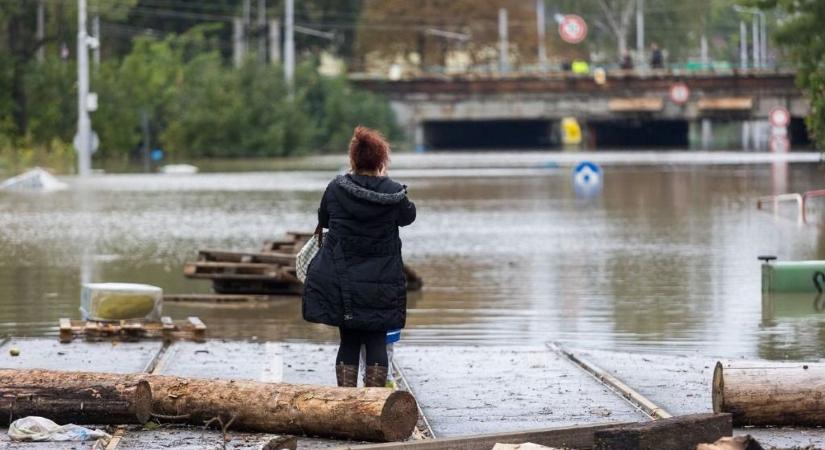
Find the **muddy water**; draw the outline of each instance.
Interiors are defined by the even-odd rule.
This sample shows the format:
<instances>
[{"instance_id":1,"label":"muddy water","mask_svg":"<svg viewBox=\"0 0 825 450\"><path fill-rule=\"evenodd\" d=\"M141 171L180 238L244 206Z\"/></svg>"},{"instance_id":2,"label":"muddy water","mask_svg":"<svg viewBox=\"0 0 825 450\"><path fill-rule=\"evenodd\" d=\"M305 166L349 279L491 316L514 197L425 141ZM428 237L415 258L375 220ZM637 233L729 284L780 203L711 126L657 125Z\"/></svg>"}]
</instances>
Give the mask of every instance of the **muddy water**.
<instances>
[{"instance_id":1,"label":"muddy water","mask_svg":"<svg viewBox=\"0 0 825 450\"><path fill-rule=\"evenodd\" d=\"M753 197L778 191L799 191L821 187L823 172L809 164L747 166L683 166L607 167L603 193L593 198L579 198L571 187L570 168L468 171L397 170L393 175L407 183L419 209L419 221L403 232L405 259L425 277L425 291L410 297L406 340L427 343L487 342L499 344L538 343L553 340L588 348L669 352L699 351L720 356L746 355L772 358L825 356L825 314L813 310L785 317L763 318L758 254L774 254L783 259L825 259L825 245L819 225L799 225L791 208L776 215L756 210ZM184 279L180 266L201 247L255 249L264 241L290 229L312 229L319 195L333 172L271 172L182 176L144 175L103 175L82 183L69 178L70 191L38 195L0 193L0 334L29 335L55 334L58 317L78 316L80 280L143 282L161 286L169 293L209 292L209 282ZM215 337L328 341L336 338L335 330L302 322L298 298L286 298L268 305L232 307L165 305L165 312L173 316L199 315Z\"/></svg>"}]
</instances>

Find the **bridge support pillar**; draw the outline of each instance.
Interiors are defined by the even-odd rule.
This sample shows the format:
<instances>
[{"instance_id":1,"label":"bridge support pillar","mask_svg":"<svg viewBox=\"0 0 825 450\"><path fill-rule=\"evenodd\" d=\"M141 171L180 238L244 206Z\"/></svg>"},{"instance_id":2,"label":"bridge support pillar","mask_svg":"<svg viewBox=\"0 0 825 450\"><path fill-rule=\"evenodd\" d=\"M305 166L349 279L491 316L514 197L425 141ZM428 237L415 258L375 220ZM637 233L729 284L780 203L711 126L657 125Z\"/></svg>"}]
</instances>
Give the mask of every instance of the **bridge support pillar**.
<instances>
[{"instance_id":1,"label":"bridge support pillar","mask_svg":"<svg viewBox=\"0 0 825 450\"><path fill-rule=\"evenodd\" d=\"M703 118L701 121L701 145L703 150L710 150L713 146L713 141L712 126L711 119L707 118Z\"/></svg>"},{"instance_id":2,"label":"bridge support pillar","mask_svg":"<svg viewBox=\"0 0 825 450\"><path fill-rule=\"evenodd\" d=\"M418 121L414 126L414 148L417 153L422 153L426 151L426 148L424 138L424 126L422 122Z\"/></svg>"}]
</instances>

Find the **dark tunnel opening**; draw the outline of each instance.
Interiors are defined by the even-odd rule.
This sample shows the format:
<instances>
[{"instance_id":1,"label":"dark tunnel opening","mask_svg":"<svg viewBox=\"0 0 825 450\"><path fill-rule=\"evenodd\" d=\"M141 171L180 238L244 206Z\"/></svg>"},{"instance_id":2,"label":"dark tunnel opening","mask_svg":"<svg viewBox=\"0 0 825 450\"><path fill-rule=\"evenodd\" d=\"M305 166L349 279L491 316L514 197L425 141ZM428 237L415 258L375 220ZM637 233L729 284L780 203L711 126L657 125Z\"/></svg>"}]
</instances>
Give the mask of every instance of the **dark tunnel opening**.
<instances>
[{"instance_id":1,"label":"dark tunnel opening","mask_svg":"<svg viewBox=\"0 0 825 450\"><path fill-rule=\"evenodd\" d=\"M588 123L586 132L588 147L593 148L607 148L672 147L687 148L689 144L689 122L682 120L613 120L609 121L593 121Z\"/></svg>"},{"instance_id":2,"label":"dark tunnel opening","mask_svg":"<svg viewBox=\"0 0 825 450\"><path fill-rule=\"evenodd\" d=\"M483 120L481 121L433 121L424 123L424 141L427 148L434 149L528 149L546 148L552 146L552 122L548 120Z\"/></svg>"},{"instance_id":3,"label":"dark tunnel opening","mask_svg":"<svg viewBox=\"0 0 825 450\"><path fill-rule=\"evenodd\" d=\"M793 147L810 148L812 144L807 126L804 118L799 118L795 117L792 118L788 128L788 137Z\"/></svg>"}]
</instances>

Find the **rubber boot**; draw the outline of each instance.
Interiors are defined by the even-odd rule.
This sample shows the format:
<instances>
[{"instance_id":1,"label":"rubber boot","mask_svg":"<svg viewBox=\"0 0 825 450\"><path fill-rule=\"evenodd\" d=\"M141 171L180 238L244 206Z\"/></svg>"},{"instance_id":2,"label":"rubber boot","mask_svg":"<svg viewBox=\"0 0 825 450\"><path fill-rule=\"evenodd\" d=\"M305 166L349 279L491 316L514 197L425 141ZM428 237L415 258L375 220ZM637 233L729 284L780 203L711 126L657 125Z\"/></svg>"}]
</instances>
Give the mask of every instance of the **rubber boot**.
<instances>
[{"instance_id":1,"label":"rubber boot","mask_svg":"<svg viewBox=\"0 0 825 450\"><path fill-rule=\"evenodd\" d=\"M367 366L365 371L364 382L365 387L386 387L387 378L388 374L388 368L384 366L376 365L371 366Z\"/></svg>"},{"instance_id":2,"label":"rubber boot","mask_svg":"<svg viewBox=\"0 0 825 450\"><path fill-rule=\"evenodd\" d=\"M342 363L336 365L335 369L337 381L337 385L340 387L357 387L358 373L358 367L353 365L346 365Z\"/></svg>"}]
</instances>

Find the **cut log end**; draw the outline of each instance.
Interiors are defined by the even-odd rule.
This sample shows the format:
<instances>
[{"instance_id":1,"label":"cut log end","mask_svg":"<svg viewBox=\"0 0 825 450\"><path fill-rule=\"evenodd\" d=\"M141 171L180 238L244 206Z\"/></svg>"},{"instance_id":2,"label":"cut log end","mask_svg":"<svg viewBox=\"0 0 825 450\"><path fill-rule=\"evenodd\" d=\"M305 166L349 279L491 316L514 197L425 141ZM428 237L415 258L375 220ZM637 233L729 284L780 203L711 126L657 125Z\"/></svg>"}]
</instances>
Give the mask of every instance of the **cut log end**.
<instances>
[{"instance_id":1,"label":"cut log end","mask_svg":"<svg viewBox=\"0 0 825 450\"><path fill-rule=\"evenodd\" d=\"M134 403L135 415L140 424L145 424L150 420L152 412L152 394L150 384L145 380L140 380L135 387Z\"/></svg>"},{"instance_id":2,"label":"cut log end","mask_svg":"<svg viewBox=\"0 0 825 450\"><path fill-rule=\"evenodd\" d=\"M418 421L418 413L416 400L409 392L403 391L396 391L388 397L382 410L381 417L381 430L386 441L399 441L407 439L412 433Z\"/></svg>"},{"instance_id":3,"label":"cut log end","mask_svg":"<svg viewBox=\"0 0 825 450\"><path fill-rule=\"evenodd\" d=\"M723 366L721 362L717 362L714 370L712 386L712 405L714 413L721 413L722 411L724 396L724 387Z\"/></svg>"}]
</instances>

